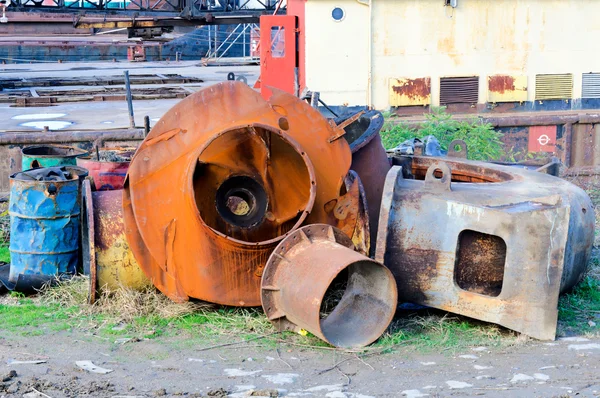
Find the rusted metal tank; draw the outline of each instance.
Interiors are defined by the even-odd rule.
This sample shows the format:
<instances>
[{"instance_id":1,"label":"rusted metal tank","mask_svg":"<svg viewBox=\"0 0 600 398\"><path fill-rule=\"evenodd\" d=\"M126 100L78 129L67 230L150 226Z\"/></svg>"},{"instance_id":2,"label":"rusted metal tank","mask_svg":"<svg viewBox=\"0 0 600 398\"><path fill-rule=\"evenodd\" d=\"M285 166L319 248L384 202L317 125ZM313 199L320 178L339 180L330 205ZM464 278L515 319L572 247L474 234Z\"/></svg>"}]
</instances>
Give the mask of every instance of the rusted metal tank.
<instances>
[{"instance_id":1,"label":"rusted metal tank","mask_svg":"<svg viewBox=\"0 0 600 398\"><path fill-rule=\"evenodd\" d=\"M583 190L561 179L538 172L480 162L414 156L393 158L395 165L388 174L381 209L377 248L375 259L389 267L396 277L400 301L417 303L495 323L539 339L554 339L556 330L558 294L572 288L581 278L586 269L591 252L594 234L594 213L591 201Z\"/></svg>"},{"instance_id":2,"label":"rusted metal tank","mask_svg":"<svg viewBox=\"0 0 600 398\"><path fill-rule=\"evenodd\" d=\"M36 275L54 277L63 274L72 274L77 270L78 260L80 217L80 180L78 174L59 168L52 178L47 176L42 181L37 173L34 177L30 172L11 175L11 191L9 209L11 224L10 246L11 263L8 281L16 284L20 275Z\"/></svg>"},{"instance_id":3,"label":"rusted metal tank","mask_svg":"<svg viewBox=\"0 0 600 398\"><path fill-rule=\"evenodd\" d=\"M134 258L126 238L122 207L123 191L119 190L92 192L90 180L86 180L83 185L83 205L82 228L84 232L82 242L84 273L90 276L90 287L89 302L94 303L98 294L107 291L114 291L120 288L127 288L137 290L142 290L152 285L151 281L147 278Z\"/></svg>"},{"instance_id":4,"label":"rusted metal tank","mask_svg":"<svg viewBox=\"0 0 600 398\"><path fill-rule=\"evenodd\" d=\"M117 190L123 189L125 179L130 162L136 149L134 148L105 148L97 151L95 155L77 158L77 165L87 169L92 179L92 191Z\"/></svg>"},{"instance_id":5,"label":"rusted metal tank","mask_svg":"<svg viewBox=\"0 0 600 398\"><path fill-rule=\"evenodd\" d=\"M265 263L278 242L305 222L325 220L330 216L326 204L340 197L340 192L349 169L351 157L349 145L341 138L343 131L330 124L318 112L294 96L275 90L268 103L259 94L241 82L225 82L204 89L188 97L166 113L145 139L132 160L124 189L123 204L127 239L140 267L159 289L173 300L182 301L191 297L226 305L255 306L260 304L260 280Z\"/></svg>"},{"instance_id":6,"label":"rusted metal tank","mask_svg":"<svg viewBox=\"0 0 600 398\"><path fill-rule=\"evenodd\" d=\"M264 272L262 282L262 305L269 320L275 324L279 330L308 331L334 346L347 348L362 347L375 341L388 327L394 315L397 304L397 290L393 275L386 267L355 251L352 241L341 230L325 224L316 224L303 227L293 232L280 243L270 257Z\"/></svg>"},{"instance_id":7,"label":"rusted metal tank","mask_svg":"<svg viewBox=\"0 0 600 398\"><path fill-rule=\"evenodd\" d=\"M68 146L56 145L36 145L32 146L29 146L22 149L22 170L28 170L34 168L60 166L70 165L75 166L77 157L82 156L87 154L87 152L78 148Z\"/></svg>"},{"instance_id":8,"label":"rusted metal tank","mask_svg":"<svg viewBox=\"0 0 600 398\"><path fill-rule=\"evenodd\" d=\"M366 194L370 228L370 253L374 254L382 194L386 176L391 166L385 150L382 145L380 134L384 121L383 115L377 111L370 111L363 114L355 121L344 127L345 133L344 138L349 142L352 153L352 160L351 169L357 172L364 186ZM335 122L339 124L344 123L344 119L339 119Z\"/></svg>"}]
</instances>

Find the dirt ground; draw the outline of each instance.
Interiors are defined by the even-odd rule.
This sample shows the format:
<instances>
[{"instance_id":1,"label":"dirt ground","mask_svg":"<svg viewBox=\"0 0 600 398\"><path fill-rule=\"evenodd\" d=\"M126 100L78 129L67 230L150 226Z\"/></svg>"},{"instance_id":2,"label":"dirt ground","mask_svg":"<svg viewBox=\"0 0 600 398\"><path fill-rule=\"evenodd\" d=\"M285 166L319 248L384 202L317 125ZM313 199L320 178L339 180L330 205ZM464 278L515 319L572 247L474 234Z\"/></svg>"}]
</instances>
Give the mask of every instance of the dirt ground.
<instances>
[{"instance_id":1,"label":"dirt ground","mask_svg":"<svg viewBox=\"0 0 600 398\"><path fill-rule=\"evenodd\" d=\"M0 340L0 360L2 364L0 395L14 397L73 397L82 396L105 397L204 396L231 397L261 396L316 397L364 397L487 396L528 396L537 397L600 396L600 339L572 337L550 342L530 341L504 348L472 347L461 352L422 353L408 347L400 347L391 353L359 358L354 354L331 350L267 344L260 340L210 349L186 346L184 337L130 342L101 338L75 330L57 332L45 331L39 336L21 336L4 334ZM92 361L94 365L112 371L105 374L92 373L77 367L76 361ZM14 362L39 360L44 363L33 364Z\"/></svg>"}]
</instances>

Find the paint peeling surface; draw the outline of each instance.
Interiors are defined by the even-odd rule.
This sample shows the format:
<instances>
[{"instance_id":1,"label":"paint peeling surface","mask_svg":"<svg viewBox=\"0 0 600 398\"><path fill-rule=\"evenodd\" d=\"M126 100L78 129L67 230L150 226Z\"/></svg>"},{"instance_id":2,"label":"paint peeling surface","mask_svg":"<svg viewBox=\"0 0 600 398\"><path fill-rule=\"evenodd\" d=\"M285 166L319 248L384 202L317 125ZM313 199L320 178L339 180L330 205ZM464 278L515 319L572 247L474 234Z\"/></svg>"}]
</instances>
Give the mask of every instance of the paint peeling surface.
<instances>
[{"instance_id":1,"label":"paint peeling surface","mask_svg":"<svg viewBox=\"0 0 600 398\"><path fill-rule=\"evenodd\" d=\"M389 96L389 100L390 106L404 106L427 105L431 104L431 79L427 77L428 78L407 79L409 78L390 79Z\"/></svg>"},{"instance_id":2,"label":"paint peeling surface","mask_svg":"<svg viewBox=\"0 0 600 398\"><path fill-rule=\"evenodd\" d=\"M488 77L488 101L493 103L508 102L523 102L527 101L528 91L527 80L527 76L521 75L512 76L508 75L496 75Z\"/></svg>"}]
</instances>

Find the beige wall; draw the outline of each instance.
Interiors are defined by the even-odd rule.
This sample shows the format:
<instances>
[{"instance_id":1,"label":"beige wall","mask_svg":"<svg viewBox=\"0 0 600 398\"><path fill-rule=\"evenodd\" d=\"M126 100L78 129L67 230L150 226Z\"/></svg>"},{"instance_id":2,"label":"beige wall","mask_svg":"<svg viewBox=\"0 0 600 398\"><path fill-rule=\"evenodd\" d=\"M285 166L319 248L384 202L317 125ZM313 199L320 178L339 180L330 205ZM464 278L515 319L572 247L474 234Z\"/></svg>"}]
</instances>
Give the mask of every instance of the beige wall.
<instances>
[{"instance_id":1,"label":"beige wall","mask_svg":"<svg viewBox=\"0 0 600 398\"><path fill-rule=\"evenodd\" d=\"M332 0L309 0L306 4L306 82L308 89L321 92L321 98L327 103L339 105L347 103L351 105L367 105L369 51L369 7L358 3L357 1ZM332 10L338 6L345 10L345 18L340 22L334 21L331 16Z\"/></svg>"},{"instance_id":2,"label":"beige wall","mask_svg":"<svg viewBox=\"0 0 600 398\"><path fill-rule=\"evenodd\" d=\"M581 96L581 74L585 72L600 72L600 0L458 0L458 8L443 7L443 0L372 0L371 9L353 0L308 0L306 10L307 32L307 80L309 89L323 92L323 99L334 98L352 104L367 104L369 72L371 66L372 83L370 104L381 109L389 107L388 96L388 82L390 78L409 77L432 77L432 102L439 105L439 77L480 75L480 102L485 102L487 95L487 76L497 74L528 75L528 100L534 100L535 75L542 73L574 73L574 99ZM336 4L346 9L347 19L338 23L331 20L331 10ZM369 63L369 18L372 22L372 57ZM337 105L343 102L329 100Z\"/></svg>"}]
</instances>

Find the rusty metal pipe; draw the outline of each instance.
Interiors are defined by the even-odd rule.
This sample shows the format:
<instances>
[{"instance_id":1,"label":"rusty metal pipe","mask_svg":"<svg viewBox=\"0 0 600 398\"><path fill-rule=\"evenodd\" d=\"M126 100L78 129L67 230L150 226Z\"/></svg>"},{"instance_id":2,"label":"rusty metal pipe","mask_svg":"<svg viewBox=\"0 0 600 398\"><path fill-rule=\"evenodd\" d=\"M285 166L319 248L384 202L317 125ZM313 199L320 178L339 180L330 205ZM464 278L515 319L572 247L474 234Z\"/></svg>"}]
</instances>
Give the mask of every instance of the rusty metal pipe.
<instances>
[{"instance_id":1,"label":"rusty metal pipe","mask_svg":"<svg viewBox=\"0 0 600 398\"><path fill-rule=\"evenodd\" d=\"M501 128L508 127L551 126L552 125L575 124L579 123L584 124L593 124L600 123L600 114L552 115L550 116L537 114L533 111L530 115L516 116L512 115L500 116L502 115L478 117L484 123L490 123L492 126ZM411 120L407 122L399 120L398 123L403 123L408 128L418 129L425 120ZM474 115L454 115L453 119L459 121L471 121Z\"/></svg>"},{"instance_id":2,"label":"rusty metal pipe","mask_svg":"<svg viewBox=\"0 0 600 398\"><path fill-rule=\"evenodd\" d=\"M59 132L53 132L42 134L38 132L6 133L0 133L0 145L11 144L44 144L74 142L93 141L100 139L105 141L126 140L142 140L144 137L144 129L118 129L116 130L65 131Z\"/></svg>"},{"instance_id":3,"label":"rusty metal pipe","mask_svg":"<svg viewBox=\"0 0 600 398\"><path fill-rule=\"evenodd\" d=\"M281 330L307 330L332 345L347 348L366 346L376 340L386 330L394 315L397 302L397 293L396 284L390 271L384 266L353 250L354 246L349 238L338 229L324 224L314 224L302 228L289 235L278 246L270 257L265 269L262 282L262 305L269 319ZM339 302L335 303L335 307L329 314L322 314L324 301L334 282L343 272L347 272L347 283Z\"/></svg>"}]
</instances>

